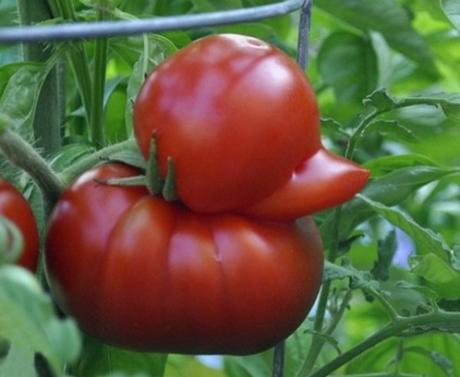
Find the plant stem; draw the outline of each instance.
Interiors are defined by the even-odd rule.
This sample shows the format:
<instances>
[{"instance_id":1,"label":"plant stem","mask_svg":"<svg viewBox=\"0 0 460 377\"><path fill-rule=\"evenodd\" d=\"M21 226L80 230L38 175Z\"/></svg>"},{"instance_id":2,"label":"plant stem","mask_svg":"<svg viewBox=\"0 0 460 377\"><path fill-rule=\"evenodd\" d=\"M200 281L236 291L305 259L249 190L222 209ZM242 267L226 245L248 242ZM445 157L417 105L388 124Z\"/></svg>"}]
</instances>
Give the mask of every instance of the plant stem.
<instances>
[{"instance_id":1,"label":"plant stem","mask_svg":"<svg viewBox=\"0 0 460 377\"><path fill-rule=\"evenodd\" d=\"M82 42L72 42L67 53L68 58L72 69L74 73L82 100L83 106L85 110L85 115L88 126L90 125L92 106L92 101L91 78L88 61L89 62L84 46ZM53 11L58 11L59 13L54 16L59 16L66 20L76 20L75 11L71 0L49 0Z\"/></svg>"},{"instance_id":2,"label":"plant stem","mask_svg":"<svg viewBox=\"0 0 460 377\"><path fill-rule=\"evenodd\" d=\"M57 200L63 189L62 183L56 174L52 171L47 162L39 155L37 151L20 136L16 133L7 129L0 134L0 150L5 157L13 164L28 173L33 179L41 190L48 209L51 208Z\"/></svg>"},{"instance_id":3,"label":"plant stem","mask_svg":"<svg viewBox=\"0 0 460 377\"><path fill-rule=\"evenodd\" d=\"M352 297L352 293L353 293L351 289L349 289L344 297L340 306L339 309L334 317L333 317L331 322L326 332L327 335L332 335L333 331L334 332L338 325Z\"/></svg>"},{"instance_id":4,"label":"plant stem","mask_svg":"<svg viewBox=\"0 0 460 377\"><path fill-rule=\"evenodd\" d=\"M80 160L60 173L61 180L66 184L70 183L78 176L85 171L96 165L113 154L122 151L129 149L137 150L137 143L131 139L126 141L103 148L92 154Z\"/></svg>"},{"instance_id":5,"label":"plant stem","mask_svg":"<svg viewBox=\"0 0 460 377\"><path fill-rule=\"evenodd\" d=\"M34 120L34 136L38 146L48 155L59 149L61 142L61 127L65 105L65 92L61 90L64 82L64 69L59 63L49 72L43 84L39 97ZM20 23L22 25L31 25L52 18L52 14L46 0L17 0ZM46 49L46 45L37 43L31 44L23 44L23 53L25 61L46 62L50 58L52 49Z\"/></svg>"},{"instance_id":6,"label":"plant stem","mask_svg":"<svg viewBox=\"0 0 460 377\"><path fill-rule=\"evenodd\" d=\"M326 377L339 368L365 351L385 340L394 336L403 335L405 330L414 329L422 327L434 330L446 331L460 333L460 312L444 312L436 311L436 312L405 318L400 317L372 335L354 347L338 356L330 362L308 376L311 377ZM411 335L409 332L407 335Z\"/></svg>"},{"instance_id":7,"label":"plant stem","mask_svg":"<svg viewBox=\"0 0 460 377\"><path fill-rule=\"evenodd\" d=\"M298 372L297 376L307 375L314 367L315 362L318 357L325 342L325 338L320 335L322 331L331 287L332 280L329 280L324 283L320 293L317 312L316 311L314 326L314 331L318 334L313 334L310 349L304 362ZM341 207L337 207L335 211L334 219L335 218L331 244L329 252L328 260L333 263L337 257L339 245L339 232L341 217Z\"/></svg>"},{"instance_id":8,"label":"plant stem","mask_svg":"<svg viewBox=\"0 0 460 377\"><path fill-rule=\"evenodd\" d=\"M103 102L104 96L108 44L108 39L105 38L101 39L97 39L95 43L95 58L94 75L92 97L92 105L90 123L91 139L96 148L104 147L105 143L103 122L104 114ZM105 20L106 12L103 7L103 1L100 8L98 11L97 21L101 21Z\"/></svg>"}]
</instances>

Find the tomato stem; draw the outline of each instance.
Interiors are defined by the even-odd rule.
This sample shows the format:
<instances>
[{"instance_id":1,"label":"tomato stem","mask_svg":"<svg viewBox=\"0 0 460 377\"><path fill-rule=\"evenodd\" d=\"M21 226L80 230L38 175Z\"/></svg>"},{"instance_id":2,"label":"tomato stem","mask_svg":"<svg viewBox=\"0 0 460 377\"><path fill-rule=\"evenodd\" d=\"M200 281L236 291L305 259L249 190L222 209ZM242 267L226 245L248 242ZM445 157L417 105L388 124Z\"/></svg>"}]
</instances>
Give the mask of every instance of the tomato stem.
<instances>
[{"instance_id":1,"label":"tomato stem","mask_svg":"<svg viewBox=\"0 0 460 377\"><path fill-rule=\"evenodd\" d=\"M18 134L6 128L0 135L0 149L3 154L10 162L28 173L35 181L41 190L47 205L50 209L57 200L63 189L62 182L49 166L46 160L29 144Z\"/></svg>"},{"instance_id":2,"label":"tomato stem","mask_svg":"<svg viewBox=\"0 0 460 377\"><path fill-rule=\"evenodd\" d=\"M349 350L343 353L310 375L306 374L301 376L318 377L324 377L329 376L333 372L365 351L373 347L379 343L389 338L400 335L409 336L414 336L419 334L418 328L424 331L437 330L460 333L460 313L454 312L435 311L427 314L409 317L400 317Z\"/></svg>"},{"instance_id":3,"label":"tomato stem","mask_svg":"<svg viewBox=\"0 0 460 377\"><path fill-rule=\"evenodd\" d=\"M314 332L310 349L304 362L297 375L299 377L308 374L314 367L314 365L326 341L326 338L322 336L323 325L327 308L331 287L332 280L327 280L323 285L319 296L318 307L315 317L314 326ZM328 260L332 263L336 260L338 253L340 240L339 237L339 232L341 217L342 207L340 206L335 209L333 233L331 236L332 240L329 250Z\"/></svg>"},{"instance_id":4,"label":"tomato stem","mask_svg":"<svg viewBox=\"0 0 460 377\"><path fill-rule=\"evenodd\" d=\"M131 149L132 150L138 150L137 146L134 140L128 140L123 142L106 147L97 151L73 164L61 172L60 176L64 183L67 184L71 183L75 178L85 171L91 168L99 163L104 160L106 160L113 154Z\"/></svg>"}]
</instances>

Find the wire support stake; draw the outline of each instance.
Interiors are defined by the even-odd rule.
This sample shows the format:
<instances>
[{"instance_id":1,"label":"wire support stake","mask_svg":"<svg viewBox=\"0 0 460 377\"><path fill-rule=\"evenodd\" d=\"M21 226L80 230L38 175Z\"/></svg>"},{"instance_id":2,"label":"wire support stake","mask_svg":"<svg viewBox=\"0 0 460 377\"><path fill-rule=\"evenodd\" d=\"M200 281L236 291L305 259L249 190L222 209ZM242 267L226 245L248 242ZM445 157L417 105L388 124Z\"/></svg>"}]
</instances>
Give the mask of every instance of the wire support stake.
<instances>
[{"instance_id":1,"label":"wire support stake","mask_svg":"<svg viewBox=\"0 0 460 377\"><path fill-rule=\"evenodd\" d=\"M313 0L304 0L302 7L300 16L298 37L297 56L297 61L300 67L305 70L308 66L308 58L309 38L309 34L311 23L311 15Z\"/></svg>"},{"instance_id":2,"label":"wire support stake","mask_svg":"<svg viewBox=\"0 0 460 377\"><path fill-rule=\"evenodd\" d=\"M42 25L7 27L0 27L0 43L22 43L53 41L62 41L130 35L152 32L159 32L222 25L253 21L287 14L301 8L305 0L287 0L278 3L250 8L199 14L149 18L136 20L120 21L79 22L50 25Z\"/></svg>"}]
</instances>

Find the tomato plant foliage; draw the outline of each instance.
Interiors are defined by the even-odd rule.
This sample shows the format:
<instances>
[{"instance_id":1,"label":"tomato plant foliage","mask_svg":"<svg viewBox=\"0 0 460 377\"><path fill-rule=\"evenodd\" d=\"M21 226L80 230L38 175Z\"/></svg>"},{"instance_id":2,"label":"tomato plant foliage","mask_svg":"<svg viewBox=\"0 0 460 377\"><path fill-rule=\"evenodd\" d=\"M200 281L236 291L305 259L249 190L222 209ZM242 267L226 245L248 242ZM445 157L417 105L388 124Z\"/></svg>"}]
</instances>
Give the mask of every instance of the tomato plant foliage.
<instances>
[{"instance_id":1,"label":"tomato plant foliage","mask_svg":"<svg viewBox=\"0 0 460 377\"><path fill-rule=\"evenodd\" d=\"M284 375L288 377L355 376L459 376L460 288L459 92L460 0L395 0L315 0L313 6L306 73L296 65L298 13L241 24L123 37L100 38L61 43L0 45L0 177L0 240L3 247L22 239L26 246L18 266L0 265L0 376L135 376L266 377L273 372L273 345L285 338ZM5 0L0 3L0 26L82 21L123 20L235 9L272 3L264 0L86 1L56 0ZM156 166L150 164L152 137L156 140L157 180L162 185L172 165L179 202L172 203L151 195L143 185ZM326 261L319 298L306 318L320 285L323 248ZM189 353L227 353L239 355L205 359ZM36 268L38 234L42 235L43 255Z\"/></svg>"}]
</instances>

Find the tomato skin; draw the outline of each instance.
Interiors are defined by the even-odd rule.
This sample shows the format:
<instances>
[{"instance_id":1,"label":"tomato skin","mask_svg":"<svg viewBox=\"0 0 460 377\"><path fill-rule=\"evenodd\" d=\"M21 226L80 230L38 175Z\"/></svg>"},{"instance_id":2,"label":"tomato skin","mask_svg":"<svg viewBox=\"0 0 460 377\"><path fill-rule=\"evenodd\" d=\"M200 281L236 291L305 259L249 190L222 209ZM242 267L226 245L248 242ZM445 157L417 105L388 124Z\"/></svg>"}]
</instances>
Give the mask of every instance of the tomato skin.
<instances>
[{"instance_id":1,"label":"tomato skin","mask_svg":"<svg viewBox=\"0 0 460 377\"><path fill-rule=\"evenodd\" d=\"M13 222L18 228L22 234L24 239L24 249L17 263L19 265L26 268L32 272L34 272L37 266L39 250L39 237L34 215L27 201L17 189L8 182L0 178L0 216L4 216Z\"/></svg>"},{"instance_id":2,"label":"tomato skin","mask_svg":"<svg viewBox=\"0 0 460 377\"><path fill-rule=\"evenodd\" d=\"M321 147L319 132L319 114L315 96L303 72L291 58L277 49L255 38L229 34L211 36L195 41L158 67L147 80L140 92L134 106L134 128L136 137L144 156L148 158L152 132L156 133L161 171L166 174L168 155L173 158L176 169L176 180L179 197L191 209L200 212L214 212L229 211L248 206L265 197L289 180L292 172L306 157L311 155Z\"/></svg>"},{"instance_id":3,"label":"tomato skin","mask_svg":"<svg viewBox=\"0 0 460 377\"><path fill-rule=\"evenodd\" d=\"M307 218L305 229L301 230L295 223L280 223L254 220L235 214L206 215L193 213L182 205L168 203L159 198L148 195L143 188L112 187L93 182L94 178L103 179L136 175L135 170L120 164L109 164L86 173L66 192L58 203L50 221L46 249L47 270L51 288L62 308L74 316L84 331L108 343L136 350L160 352L250 354L267 349L286 337L301 323L313 303L320 286L323 262L322 245L313 221Z\"/></svg>"},{"instance_id":4,"label":"tomato skin","mask_svg":"<svg viewBox=\"0 0 460 377\"><path fill-rule=\"evenodd\" d=\"M353 198L356 193L362 189L367 182L370 172L356 164L342 157L333 154L322 148L295 169L289 181L271 195L249 207L241 210L243 214L276 221L286 221L293 220L299 217L321 211L338 205Z\"/></svg>"}]
</instances>

